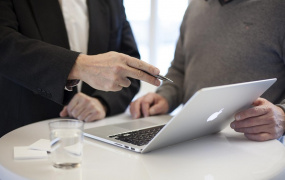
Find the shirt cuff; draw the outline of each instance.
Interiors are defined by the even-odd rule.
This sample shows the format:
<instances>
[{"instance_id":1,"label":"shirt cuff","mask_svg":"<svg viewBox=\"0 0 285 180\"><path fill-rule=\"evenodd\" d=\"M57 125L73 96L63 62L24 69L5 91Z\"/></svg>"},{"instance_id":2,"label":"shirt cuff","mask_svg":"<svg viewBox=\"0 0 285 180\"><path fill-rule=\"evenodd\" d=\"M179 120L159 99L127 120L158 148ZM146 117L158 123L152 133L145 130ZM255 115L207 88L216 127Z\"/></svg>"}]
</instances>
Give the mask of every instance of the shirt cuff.
<instances>
[{"instance_id":1,"label":"shirt cuff","mask_svg":"<svg viewBox=\"0 0 285 180\"><path fill-rule=\"evenodd\" d=\"M65 90L69 91L73 91L73 87L77 86L79 84L80 80L67 80L65 87Z\"/></svg>"}]
</instances>

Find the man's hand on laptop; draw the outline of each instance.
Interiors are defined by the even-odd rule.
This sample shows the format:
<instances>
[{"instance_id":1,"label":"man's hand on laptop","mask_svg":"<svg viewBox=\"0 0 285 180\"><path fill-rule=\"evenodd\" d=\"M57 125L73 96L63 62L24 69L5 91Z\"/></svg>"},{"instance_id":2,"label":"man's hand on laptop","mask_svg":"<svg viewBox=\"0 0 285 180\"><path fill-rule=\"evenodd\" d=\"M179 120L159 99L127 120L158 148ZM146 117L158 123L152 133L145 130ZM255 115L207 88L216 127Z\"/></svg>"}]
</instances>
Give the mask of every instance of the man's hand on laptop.
<instances>
[{"instance_id":1,"label":"man's hand on laptop","mask_svg":"<svg viewBox=\"0 0 285 180\"><path fill-rule=\"evenodd\" d=\"M262 98L258 98L253 104L254 107L248 109L240 112L235 115L235 121L231 122L231 127L237 132L245 133L244 134L248 139L256 141L264 141L278 138L282 136L284 132L285 126L285 116L284 112L281 108Z\"/></svg>"},{"instance_id":2,"label":"man's hand on laptop","mask_svg":"<svg viewBox=\"0 0 285 180\"><path fill-rule=\"evenodd\" d=\"M149 93L144 96L138 99L130 104L130 110L131 114L134 119L140 118L141 116L146 117L153 115L164 114L168 113L169 107L167 100L163 97L158 94L154 93Z\"/></svg>"}]
</instances>

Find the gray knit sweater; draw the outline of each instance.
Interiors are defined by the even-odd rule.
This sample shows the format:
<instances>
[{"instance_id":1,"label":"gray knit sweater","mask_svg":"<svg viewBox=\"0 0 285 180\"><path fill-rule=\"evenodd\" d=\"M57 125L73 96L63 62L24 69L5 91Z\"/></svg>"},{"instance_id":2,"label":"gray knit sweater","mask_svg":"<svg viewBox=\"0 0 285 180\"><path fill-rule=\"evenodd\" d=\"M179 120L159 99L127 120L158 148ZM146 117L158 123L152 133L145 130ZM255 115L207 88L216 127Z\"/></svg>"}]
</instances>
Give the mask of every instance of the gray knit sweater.
<instances>
[{"instance_id":1,"label":"gray knit sweater","mask_svg":"<svg viewBox=\"0 0 285 180\"><path fill-rule=\"evenodd\" d=\"M277 82L262 96L276 104L281 102L285 97L285 26L285 0L235 0L223 6L221 6L218 0L192 0L185 14L181 27L174 58L166 76L173 80L175 83L164 82L157 92L168 100L170 107L170 112L182 103L184 103L198 90L204 87L208 87L271 78L277 78Z\"/></svg>"}]
</instances>

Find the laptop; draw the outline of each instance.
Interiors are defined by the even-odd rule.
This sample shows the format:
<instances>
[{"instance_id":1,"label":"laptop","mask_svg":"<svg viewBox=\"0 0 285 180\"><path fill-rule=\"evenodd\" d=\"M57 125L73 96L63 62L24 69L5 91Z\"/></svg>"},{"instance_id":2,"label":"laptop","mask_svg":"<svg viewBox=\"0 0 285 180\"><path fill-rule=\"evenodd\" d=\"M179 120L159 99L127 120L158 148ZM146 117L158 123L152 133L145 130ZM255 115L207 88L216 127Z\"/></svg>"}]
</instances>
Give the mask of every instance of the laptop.
<instances>
[{"instance_id":1,"label":"laptop","mask_svg":"<svg viewBox=\"0 0 285 180\"><path fill-rule=\"evenodd\" d=\"M84 130L84 136L136 152L143 153L179 143L184 141L191 140L204 136L219 132L231 123L234 119L235 113L250 107L253 101L262 95L277 79L273 78L264 80L233 84L213 87L204 88L196 92L176 115L172 117L168 115L153 116L130 121L123 123L107 125Z\"/></svg>"}]
</instances>

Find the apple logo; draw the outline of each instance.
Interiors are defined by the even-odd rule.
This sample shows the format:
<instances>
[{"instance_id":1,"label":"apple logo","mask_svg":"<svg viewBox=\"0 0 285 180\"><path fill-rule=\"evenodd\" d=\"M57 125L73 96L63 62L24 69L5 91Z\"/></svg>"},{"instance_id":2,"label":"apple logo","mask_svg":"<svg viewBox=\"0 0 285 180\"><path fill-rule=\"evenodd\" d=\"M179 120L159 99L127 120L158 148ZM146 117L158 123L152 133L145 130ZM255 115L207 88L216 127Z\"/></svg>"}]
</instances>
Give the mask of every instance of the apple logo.
<instances>
[{"instance_id":1,"label":"apple logo","mask_svg":"<svg viewBox=\"0 0 285 180\"><path fill-rule=\"evenodd\" d=\"M212 121L217 118L220 113L223 113L221 112L225 109L223 107L221 110L212 114L207 120L207 122Z\"/></svg>"}]
</instances>

